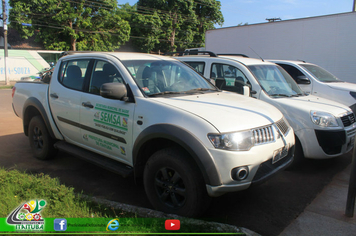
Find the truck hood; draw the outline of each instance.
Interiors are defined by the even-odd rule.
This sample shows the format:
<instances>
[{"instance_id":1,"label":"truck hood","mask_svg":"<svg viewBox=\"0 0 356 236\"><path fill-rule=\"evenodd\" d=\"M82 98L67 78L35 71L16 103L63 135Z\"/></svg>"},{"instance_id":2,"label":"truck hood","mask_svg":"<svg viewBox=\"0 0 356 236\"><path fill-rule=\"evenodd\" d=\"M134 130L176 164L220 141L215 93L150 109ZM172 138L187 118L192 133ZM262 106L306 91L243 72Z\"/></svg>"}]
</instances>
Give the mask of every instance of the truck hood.
<instances>
[{"instance_id":1,"label":"truck hood","mask_svg":"<svg viewBox=\"0 0 356 236\"><path fill-rule=\"evenodd\" d=\"M330 83L326 83L326 85L334 89L342 90L347 91L352 91L356 92L356 84L352 83L344 82L332 82Z\"/></svg>"},{"instance_id":2,"label":"truck hood","mask_svg":"<svg viewBox=\"0 0 356 236\"><path fill-rule=\"evenodd\" d=\"M239 130L246 130L271 124L279 120L283 116L279 110L273 106L265 102L256 99L233 93L225 92L219 92L217 93L210 93L200 94L178 97L169 97L155 98L160 102L188 112L200 117L213 125L219 132L229 132Z\"/></svg>"},{"instance_id":3,"label":"truck hood","mask_svg":"<svg viewBox=\"0 0 356 236\"><path fill-rule=\"evenodd\" d=\"M305 111L309 113L312 110L326 112L332 114L337 117L344 113L351 112L350 108L342 104L333 101L328 99L318 97L316 96L310 95L308 96L295 97L287 98L283 98L273 99L276 103L281 105L285 111L289 112L291 116L295 112ZM278 107L280 106L275 105Z\"/></svg>"}]
</instances>

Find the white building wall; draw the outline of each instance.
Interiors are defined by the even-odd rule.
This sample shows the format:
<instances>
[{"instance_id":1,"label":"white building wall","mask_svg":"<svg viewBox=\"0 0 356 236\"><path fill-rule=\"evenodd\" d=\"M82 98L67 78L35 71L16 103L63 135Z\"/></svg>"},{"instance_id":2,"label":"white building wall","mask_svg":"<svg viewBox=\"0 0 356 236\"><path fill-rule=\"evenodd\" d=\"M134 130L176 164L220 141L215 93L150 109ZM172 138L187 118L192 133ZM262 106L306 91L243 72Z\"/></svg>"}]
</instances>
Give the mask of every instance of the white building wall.
<instances>
[{"instance_id":1,"label":"white building wall","mask_svg":"<svg viewBox=\"0 0 356 236\"><path fill-rule=\"evenodd\" d=\"M8 56L6 59L6 69L7 75L10 81L17 81L22 79L20 78L32 75L36 76L38 72L44 68L48 68L49 64L35 51L27 50L16 50L8 49ZM5 61L4 52L3 48L0 52L0 81L5 81Z\"/></svg>"},{"instance_id":2,"label":"white building wall","mask_svg":"<svg viewBox=\"0 0 356 236\"><path fill-rule=\"evenodd\" d=\"M316 17L265 23L243 26L224 28L212 30L206 32L206 50L212 51L216 53L240 53L245 54L251 57L258 57L258 55L265 59L279 59L302 60L320 65L341 79L347 81L356 83L356 12L346 13ZM259 54L257 55L252 51L254 50Z\"/></svg>"}]
</instances>

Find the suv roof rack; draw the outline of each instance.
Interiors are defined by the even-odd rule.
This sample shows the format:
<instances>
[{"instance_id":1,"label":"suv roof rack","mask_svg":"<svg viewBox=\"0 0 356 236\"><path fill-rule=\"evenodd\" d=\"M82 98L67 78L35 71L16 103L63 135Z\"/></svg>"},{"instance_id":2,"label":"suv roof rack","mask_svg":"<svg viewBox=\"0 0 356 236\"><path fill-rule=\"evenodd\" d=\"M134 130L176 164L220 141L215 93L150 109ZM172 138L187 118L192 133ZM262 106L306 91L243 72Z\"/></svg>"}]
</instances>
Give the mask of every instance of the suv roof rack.
<instances>
[{"instance_id":1,"label":"suv roof rack","mask_svg":"<svg viewBox=\"0 0 356 236\"><path fill-rule=\"evenodd\" d=\"M168 52L164 55L167 55L178 54L178 56L191 55L205 54L209 54L210 57L218 57L218 55L210 51L206 51L190 50L184 50L186 51L172 52Z\"/></svg>"},{"instance_id":2,"label":"suv roof rack","mask_svg":"<svg viewBox=\"0 0 356 236\"><path fill-rule=\"evenodd\" d=\"M248 58L250 57L244 54L233 54L223 53L219 54L221 53L217 54L217 55L228 56L240 56Z\"/></svg>"}]
</instances>

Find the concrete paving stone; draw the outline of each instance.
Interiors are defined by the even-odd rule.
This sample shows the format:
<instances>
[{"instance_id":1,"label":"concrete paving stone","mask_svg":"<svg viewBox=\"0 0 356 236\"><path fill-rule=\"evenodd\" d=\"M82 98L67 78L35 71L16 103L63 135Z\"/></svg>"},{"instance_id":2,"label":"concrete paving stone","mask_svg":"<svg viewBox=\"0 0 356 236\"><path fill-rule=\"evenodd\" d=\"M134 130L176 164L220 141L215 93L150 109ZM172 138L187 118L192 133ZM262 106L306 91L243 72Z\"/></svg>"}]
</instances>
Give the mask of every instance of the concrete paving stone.
<instances>
[{"instance_id":1,"label":"concrete paving stone","mask_svg":"<svg viewBox=\"0 0 356 236\"><path fill-rule=\"evenodd\" d=\"M313 212L305 211L295 220L286 228L284 230L279 236L301 236L299 235L308 236L317 236L315 235L332 236L338 235L347 236L355 236L356 232L356 225L352 224L342 221L326 216L321 215Z\"/></svg>"},{"instance_id":2,"label":"concrete paving stone","mask_svg":"<svg viewBox=\"0 0 356 236\"><path fill-rule=\"evenodd\" d=\"M340 186L333 181L331 184L329 184L305 210L333 218L347 222L352 224L356 224L356 218L350 218L345 216L346 203L347 199L348 188L344 186Z\"/></svg>"},{"instance_id":3,"label":"concrete paving stone","mask_svg":"<svg viewBox=\"0 0 356 236\"><path fill-rule=\"evenodd\" d=\"M349 184L351 169L351 165L349 165L345 170L339 173L334 177L333 181L338 181L339 184L344 184L348 186Z\"/></svg>"}]
</instances>

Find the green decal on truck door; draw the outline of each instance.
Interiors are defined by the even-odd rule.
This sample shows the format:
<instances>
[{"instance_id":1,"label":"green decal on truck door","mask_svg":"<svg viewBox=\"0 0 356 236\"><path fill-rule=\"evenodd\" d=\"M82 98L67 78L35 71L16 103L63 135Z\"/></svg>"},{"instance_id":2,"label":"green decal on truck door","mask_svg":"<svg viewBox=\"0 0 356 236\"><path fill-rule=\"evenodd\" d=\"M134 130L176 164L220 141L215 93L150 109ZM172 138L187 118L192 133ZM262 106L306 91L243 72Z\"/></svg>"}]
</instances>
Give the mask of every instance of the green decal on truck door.
<instances>
[{"instance_id":1,"label":"green decal on truck door","mask_svg":"<svg viewBox=\"0 0 356 236\"><path fill-rule=\"evenodd\" d=\"M123 109L116 107L109 106L101 104L96 104L95 109L98 111L94 114L94 118L93 120L96 126L99 127L115 132L120 133L125 135L127 130L128 130L128 126L129 110Z\"/></svg>"}]
</instances>

